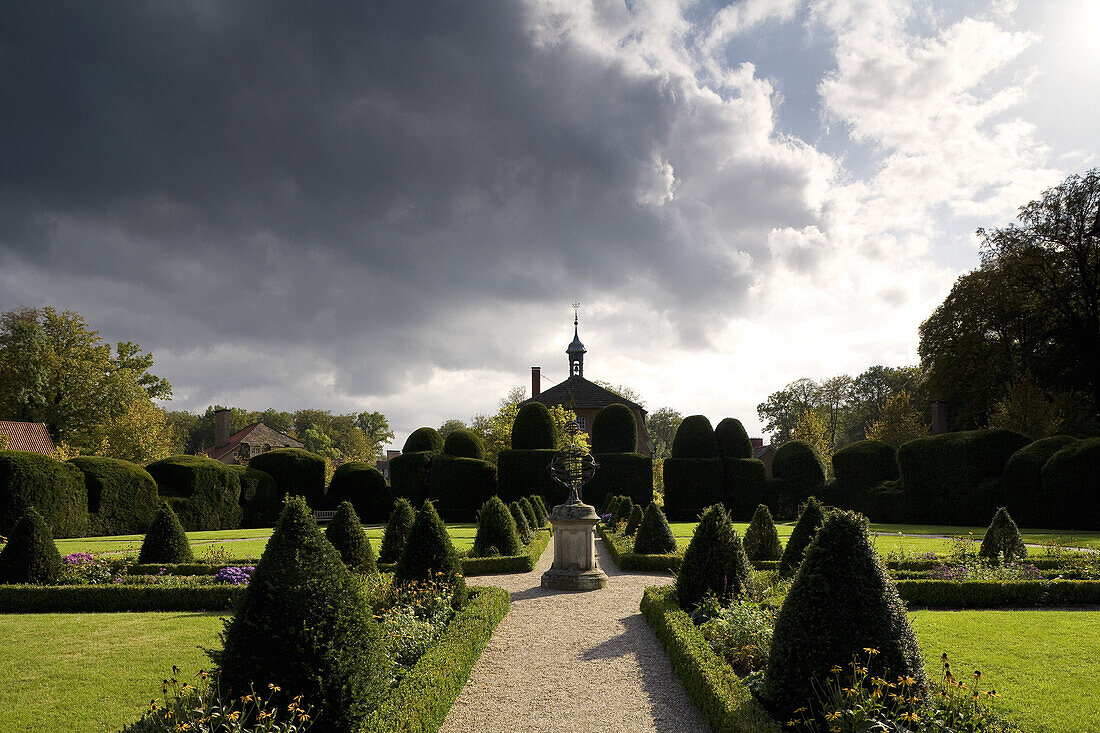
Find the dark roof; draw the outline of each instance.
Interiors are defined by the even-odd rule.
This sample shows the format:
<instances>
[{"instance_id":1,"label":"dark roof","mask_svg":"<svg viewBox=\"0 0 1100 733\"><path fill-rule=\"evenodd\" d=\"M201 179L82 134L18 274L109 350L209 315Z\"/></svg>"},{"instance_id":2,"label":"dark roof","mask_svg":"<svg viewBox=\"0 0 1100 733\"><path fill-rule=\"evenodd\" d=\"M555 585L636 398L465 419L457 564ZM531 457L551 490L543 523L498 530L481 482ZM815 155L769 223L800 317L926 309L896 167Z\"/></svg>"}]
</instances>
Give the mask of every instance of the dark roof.
<instances>
[{"instance_id":1,"label":"dark roof","mask_svg":"<svg viewBox=\"0 0 1100 733\"><path fill-rule=\"evenodd\" d=\"M548 406L561 405L567 408L598 409L614 403L621 403L633 408L643 410L642 406L592 382L580 376L575 375L524 402L539 402Z\"/></svg>"},{"instance_id":2,"label":"dark roof","mask_svg":"<svg viewBox=\"0 0 1100 733\"><path fill-rule=\"evenodd\" d=\"M43 423L7 421L0 421L0 431L7 439L7 449L33 452L48 455L54 453L55 447Z\"/></svg>"},{"instance_id":3,"label":"dark roof","mask_svg":"<svg viewBox=\"0 0 1100 733\"><path fill-rule=\"evenodd\" d=\"M244 442L251 432L258 427L262 426L266 429L283 436L297 445L292 447L304 447L304 444L288 436L265 425L261 422L257 422L244 428L230 436L227 443L222 446L213 446L205 450L204 454L211 458L219 460L226 455L237 449L240 443Z\"/></svg>"},{"instance_id":4,"label":"dark roof","mask_svg":"<svg viewBox=\"0 0 1100 733\"><path fill-rule=\"evenodd\" d=\"M775 454L775 449L771 444L758 447L754 448L754 458L760 459L766 454L770 452Z\"/></svg>"}]
</instances>

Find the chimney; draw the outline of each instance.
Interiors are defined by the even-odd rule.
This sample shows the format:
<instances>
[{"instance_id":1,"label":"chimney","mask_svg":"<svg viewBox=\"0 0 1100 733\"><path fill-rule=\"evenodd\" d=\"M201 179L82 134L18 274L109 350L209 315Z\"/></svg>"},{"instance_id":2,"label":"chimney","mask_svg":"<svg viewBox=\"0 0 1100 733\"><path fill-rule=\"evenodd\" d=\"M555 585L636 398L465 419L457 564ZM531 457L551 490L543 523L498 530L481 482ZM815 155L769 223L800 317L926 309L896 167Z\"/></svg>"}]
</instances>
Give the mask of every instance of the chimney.
<instances>
[{"instance_id":1,"label":"chimney","mask_svg":"<svg viewBox=\"0 0 1100 733\"><path fill-rule=\"evenodd\" d=\"M539 395L541 391L541 367L537 366L531 366L531 389L532 397L535 397Z\"/></svg>"},{"instance_id":2,"label":"chimney","mask_svg":"<svg viewBox=\"0 0 1100 733\"><path fill-rule=\"evenodd\" d=\"M934 401L930 403L931 413L931 426L930 435L939 435L948 432L947 427L947 404L942 401Z\"/></svg>"},{"instance_id":3,"label":"chimney","mask_svg":"<svg viewBox=\"0 0 1100 733\"><path fill-rule=\"evenodd\" d=\"M401 455L401 451L397 450L386 450L386 461L392 460L398 456Z\"/></svg>"},{"instance_id":4,"label":"chimney","mask_svg":"<svg viewBox=\"0 0 1100 733\"><path fill-rule=\"evenodd\" d=\"M763 438L750 438L750 442L753 449L755 450L759 449L763 447Z\"/></svg>"},{"instance_id":5,"label":"chimney","mask_svg":"<svg viewBox=\"0 0 1100 733\"><path fill-rule=\"evenodd\" d=\"M215 434L214 448L220 448L228 444L230 433L231 410L227 409L219 409L214 412Z\"/></svg>"}]
</instances>

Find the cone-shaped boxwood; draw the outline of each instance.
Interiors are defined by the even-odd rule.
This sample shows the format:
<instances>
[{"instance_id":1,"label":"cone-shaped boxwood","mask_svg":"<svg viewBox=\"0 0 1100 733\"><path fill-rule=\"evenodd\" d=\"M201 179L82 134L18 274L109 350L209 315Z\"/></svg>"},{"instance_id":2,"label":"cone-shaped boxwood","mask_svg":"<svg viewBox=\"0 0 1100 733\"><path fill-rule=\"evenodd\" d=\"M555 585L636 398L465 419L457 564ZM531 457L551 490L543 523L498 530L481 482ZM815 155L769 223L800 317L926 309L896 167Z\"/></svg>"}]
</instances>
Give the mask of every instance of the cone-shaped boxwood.
<instances>
[{"instance_id":1,"label":"cone-shaped boxwood","mask_svg":"<svg viewBox=\"0 0 1100 733\"><path fill-rule=\"evenodd\" d=\"M593 420L591 431L593 453L634 453L637 447L637 422L633 411L622 403L614 403L601 409Z\"/></svg>"},{"instance_id":2,"label":"cone-shaped boxwood","mask_svg":"<svg viewBox=\"0 0 1100 733\"><path fill-rule=\"evenodd\" d=\"M748 459L753 458L753 448L747 433L742 423L735 418L727 417L720 421L714 429L718 455L724 458L739 458Z\"/></svg>"},{"instance_id":3,"label":"cone-shaped boxwood","mask_svg":"<svg viewBox=\"0 0 1100 733\"><path fill-rule=\"evenodd\" d=\"M772 561L781 559L783 549L769 509L765 504L759 504L744 537L744 545L746 553L750 561Z\"/></svg>"},{"instance_id":4,"label":"cone-shaped boxwood","mask_svg":"<svg viewBox=\"0 0 1100 733\"><path fill-rule=\"evenodd\" d=\"M655 502L651 502L645 510L635 538L634 547L634 552L638 554L670 554L677 552L677 546L675 538L664 514Z\"/></svg>"},{"instance_id":5,"label":"cone-shaped boxwood","mask_svg":"<svg viewBox=\"0 0 1100 733\"><path fill-rule=\"evenodd\" d=\"M927 685L922 658L902 601L871 542L864 516L851 512L831 512L811 543L777 619L761 692L778 720L789 720L794 709L812 704L834 665L848 670L854 656L866 661L869 655L864 648L878 651L870 657L868 680L875 675L894 682L899 676L915 679L914 694L923 695Z\"/></svg>"},{"instance_id":6,"label":"cone-shaped boxwood","mask_svg":"<svg viewBox=\"0 0 1100 733\"><path fill-rule=\"evenodd\" d=\"M1021 537L1016 524L1009 514L1005 507L1000 507L995 514L987 530L979 551L979 556L992 560L1000 557L1006 563L1016 559L1022 559L1027 557L1027 550Z\"/></svg>"},{"instance_id":7,"label":"cone-shaped boxwood","mask_svg":"<svg viewBox=\"0 0 1100 733\"><path fill-rule=\"evenodd\" d=\"M511 448L521 450L556 449L558 441L558 431L557 426L547 407L539 402L528 402L520 408L513 423L511 438Z\"/></svg>"},{"instance_id":8,"label":"cone-shaped boxwood","mask_svg":"<svg viewBox=\"0 0 1100 733\"><path fill-rule=\"evenodd\" d=\"M541 514L544 518L547 522L549 518L549 510L543 497L537 493L530 496L531 501L540 507Z\"/></svg>"},{"instance_id":9,"label":"cone-shaped boxwood","mask_svg":"<svg viewBox=\"0 0 1100 733\"><path fill-rule=\"evenodd\" d=\"M633 536L637 531L644 517L644 511L640 505L634 505L627 520L626 529L626 535Z\"/></svg>"},{"instance_id":10,"label":"cone-shaped boxwood","mask_svg":"<svg viewBox=\"0 0 1100 733\"><path fill-rule=\"evenodd\" d=\"M458 428L450 433L445 440L443 451L444 455L482 460L484 459L484 449L482 441L478 434L466 428Z\"/></svg>"},{"instance_id":11,"label":"cone-shaped boxwood","mask_svg":"<svg viewBox=\"0 0 1100 733\"><path fill-rule=\"evenodd\" d=\"M379 561L383 563L396 563L400 557L415 517L415 512L409 501L405 497L400 497L395 500L393 508L383 534L383 539L381 544Z\"/></svg>"},{"instance_id":12,"label":"cone-shaped boxwood","mask_svg":"<svg viewBox=\"0 0 1100 733\"><path fill-rule=\"evenodd\" d=\"M518 500L520 506L523 511L528 523L532 530L536 529L541 526L535 511L528 498L524 497Z\"/></svg>"},{"instance_id":13,"label":"cone-shaped boxwood","mask_svg":"<svg viewBox=\"0 0 1100 733\"><path fill-rule=\"evenodd\" d=\"M51 584L57 581L61 571L62 563L51 532L41 514L33 507L29 507L17 523L8 541L0 555L0 583L11 584Z\"/></svg>"},{"instance_id":14,"label":"cone-shaped boxwood","mask_svg":"<svg viewBox=\"0 0 1100 733\"><path fill-rule=\"evenodd\" d=\"M368 575L378 574L375 553L351 502L343 501L339 506L333 519L325 530L325 536L338 551L344 564L353 572Z\"/></svg>"},{"instance_id":15,"label":"cone-shaped boxwood","mask_svg":"<svg viewBox=\"0 0 1100 733\"><path fill-rule=\"evenodd\" d=\"M532 495L527 497L532 507L535 512L538 525L536 528L546 527L549 517L544 504L540 496L536 495Z\"/></svg>"},{"instance_id":16,"label":"cone-shaped boxwood","mask_svg":"<svg viewBox=\"0 0 1100 733\"><path fill-rule=\"evenodd\" d=\"M403 446L402 453L421 452L442 453L444 446L444 441L441 435L434 428L428 427L421 427L411 433Z\"/></svg>"},{"instance_id":17,"label":"cone-shaped boxwood","mask_svg":"<svg viewBox=\"0 0 1100 733\"><path fill-rule=\"evenodd\" d=\"M511 513L498 496L493 495L482 507L478 516L478 524L471 555L475 557L485 557L493 555L513 556L520 553L521 545L515 521Z\"/></svg>"},{"instance_id":18,"label":"cone-shaped boxwood","mask_svg":"<svg viewBox=\"0 0 1100 733\"><path fill-rule=\"evenodd\" d=\"M779 567L780 574L785 577L790 577L796 572L810 543L823 522L824 518L822 507L816 497L811 496L806 502L805 506L787 542L780 560Z\"/></svg>"},{"instance_id":19,"label":"cone-shaped boxwood","mask_svg":"<svg viewBox=\"0 0 1100 733\"><path fill-rule=\"evenodd\" d=\"M380 626L374 622L359 580L344 565L337 550L322 535L303 497L289 498L247 588L223 634L223 650L211 654L222 669L221 687L235 695L247 694L251 683L259 690L271 683L280 687L279 700L284 703L299 694L319 711L314 725L318 730L349 732L380 702L392 679L393 667L386 653L387 642Z\"/></svg>"},{"instance_id":20,"label":"cone-shaped boxwood","mask_svg":"<svg viewBox=\"0 0 1100 733\"><path fill-rule=\"evenodd\" d=\"M676 581L677 598L681 608L690 611L706 596L713 593L723 605L735 598L750 581L751 568L742 544L724 509L719 503L708 508L702 516L684 556Z\"/></svg>"},{"instance_id":21,"label":"cone-shaped boxwood","mask_svg":"<svg viewBox=\"0 0 1100 733\"><path fill-rule=\"evenodd\" d=\"M527 521L526 517L517 501L514 501L509 504L509 509L517 528L517 532L521 542L526 545L531 542L532 534L532 529Z\"/></svg>"},{"instance_id":22,"label":"cone-shaped boxwood","mask_svg":"<svg viewBox=\"0 0 1100 733\"><path fill-rule=\"evenodd\" d=\"M183 527L173 509L168 504L163 504L143 541L138 560L139 563L162 564L171 564L193 562L193 553Z\"/></svg>"},{"instance_id":23,"label":"cone-shaped boxwood","mask_svg":"<svg viewBox=\"0 0 1100 733\"><path fill-rule=\"evenodd\" d=\"M620 499L618 496L612 496L603 514L607 514L611 515L611 522L614 523L614 519Z\"/></svg>"},{"instance_id":24,"label":"cone-shaped boxwood","mask_svg":"<svg viewBox=\"0 0 1100 733\"><path fill-rule=\"evenodd\" d=\"M620 522L627 521L634 507L633 500L629 497L621 496L616 508L613 518L613 525L617 526Z\"/></svg>"},{"instance_id":25,"label":"cone-shaped boxwood","mask_svg":"<svg viewBox=\"0 0 1100 733\"><path fill-rule=\"evenodd\" d=\"M455 584L454 604L456 608L465 603L466 591L459 558L444 525L433 504L426 500L417 513L395 571L395 578L400 582L433 580L440 576L444 582Z\"/></svg>"}]
</instances>

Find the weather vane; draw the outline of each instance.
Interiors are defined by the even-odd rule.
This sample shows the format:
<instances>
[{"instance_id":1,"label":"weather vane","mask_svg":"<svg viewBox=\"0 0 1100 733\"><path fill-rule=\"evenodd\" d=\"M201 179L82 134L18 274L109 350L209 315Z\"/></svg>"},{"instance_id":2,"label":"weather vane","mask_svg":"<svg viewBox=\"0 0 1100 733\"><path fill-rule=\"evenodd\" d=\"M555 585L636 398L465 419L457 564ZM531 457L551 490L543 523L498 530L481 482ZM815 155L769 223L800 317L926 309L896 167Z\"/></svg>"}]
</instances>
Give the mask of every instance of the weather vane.
<instances>
[{"instance_id":1,"label":"weather vane","mask_svg":"<svg viewBox=\"0 0 1100 733\"><path fill-rule=\"evenodd\" d=\"M571 305L574 309L575 315L575 325L579 324L578 323L578 311L581 304L580 302L575 302Z\"/></svg>"}]
</instances>

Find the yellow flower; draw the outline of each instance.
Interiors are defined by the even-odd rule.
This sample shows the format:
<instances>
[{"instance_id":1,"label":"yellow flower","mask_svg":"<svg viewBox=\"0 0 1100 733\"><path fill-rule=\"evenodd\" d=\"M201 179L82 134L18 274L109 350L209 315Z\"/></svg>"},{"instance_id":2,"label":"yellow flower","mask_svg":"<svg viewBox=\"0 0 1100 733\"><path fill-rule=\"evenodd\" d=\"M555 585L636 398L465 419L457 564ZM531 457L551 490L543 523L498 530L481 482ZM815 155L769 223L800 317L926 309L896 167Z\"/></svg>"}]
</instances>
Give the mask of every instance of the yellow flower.
<instances>
[{"instance_id":1,"label":"yellow flower","mask_svg":"<svg viewBox=\"0 0 1100 733\"><path fill-rule=\"evenodd\" d=\"M831 673L836 674L838 674L842 672L842 668L838 665L834 665L831 669Z\"/></svg>"},{"instance_id":2,"label":"yellow flower","mask_svg":"<svg viewBox=\"0 0 1100 733\"><path fill-rule=\"evenodd\" d=\"M867 653L871 655L878 655L879 651L877 649L873 648L864 648L863 650Z\"/></svg>"},{"instance_id":3,"label":"yellow flower","mask_svg":"<svg viewBox=\"0 0 1100 733\"><path fill-rule=\"evenodd\" d=\"M268 684L269 689L273 690L273 691L277 692L281 691L281 688L272 683Z\"/></svg>"},{"instance_id":4,"label":"yellow flower","mask_svg":"<svg viewBox=\"0 0 1100 733\"><path fill-rule=\"evenodd\" d=\"M833 711L825 715L826 719L832 721L840 719L841 715L840 711Z\"/></svg>"}]
</instances>

